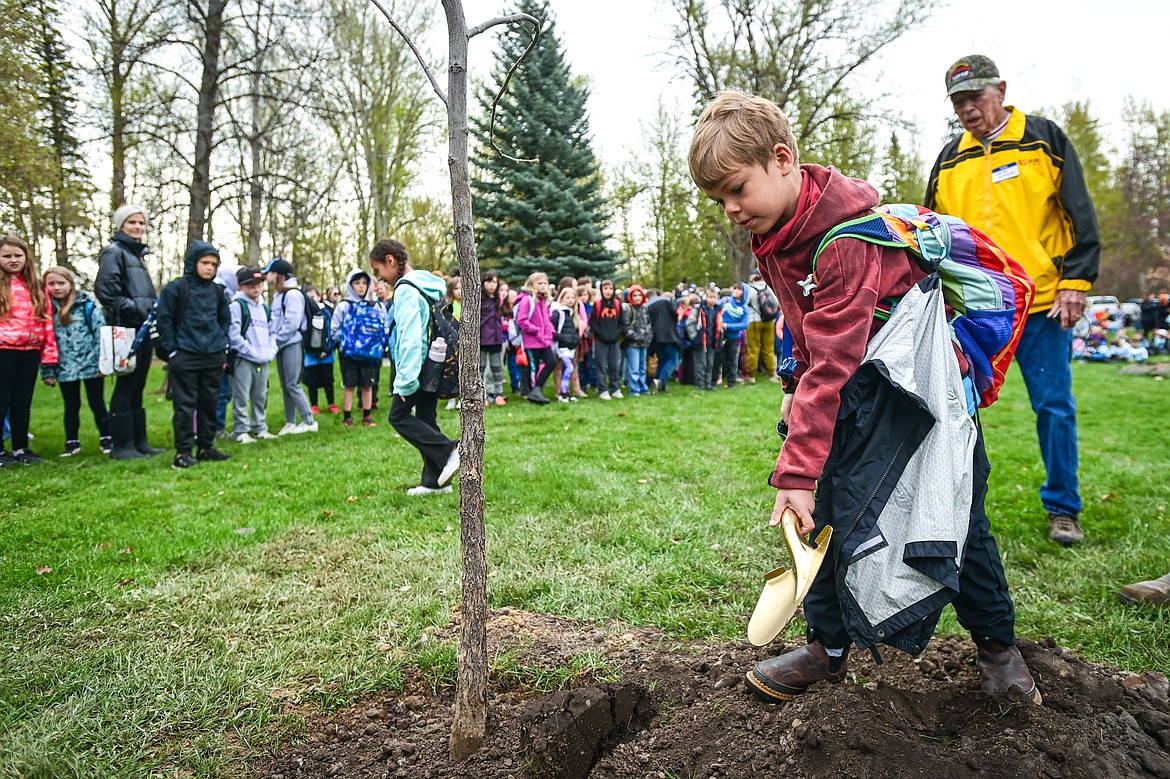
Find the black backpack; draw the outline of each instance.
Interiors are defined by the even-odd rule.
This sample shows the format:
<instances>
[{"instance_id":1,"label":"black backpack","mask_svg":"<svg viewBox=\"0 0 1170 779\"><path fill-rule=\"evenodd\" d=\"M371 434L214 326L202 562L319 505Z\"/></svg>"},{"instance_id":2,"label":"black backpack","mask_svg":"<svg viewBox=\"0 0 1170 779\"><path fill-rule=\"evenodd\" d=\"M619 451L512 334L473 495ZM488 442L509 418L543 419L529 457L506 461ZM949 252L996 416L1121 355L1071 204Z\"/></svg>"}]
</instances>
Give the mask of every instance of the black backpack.
<instances>
[{"instance_id":1,"label":"black backpack","mask_svg":"<svg viewBox=\"0 0 1170 779\"><path fill-rule=\"evenodd\" d=\"M293 288L285 292L285 297L282 301L282 312L286 309L288 292L295 290L301 293L304 300L305 317L300 330L303 335L304 352L314 358L319 360L327 358L330 351L328 327L322 308L317 301L310 297L300 288Z\"/></svg>"},{"instance_id":2,"label":"black backpack","mask_svg":"<svg viewBox=\"0 0 1170 779\"><path fill-rule=\"evenodd\" d=\"M426 341L428 352L420 373L419 385L422 390L435 393L441 398L445 399L459 396L458 329L459 323L455 316L449 301L441 299L437 302L432 301L416 284L406 279L400 279L395 285L395 290L403 283L415 289L428 304L430 317ZM432 359L432 352L436 351L435 342L440 338L444 339L443 360Z\"/></svg>"}]
</instances>

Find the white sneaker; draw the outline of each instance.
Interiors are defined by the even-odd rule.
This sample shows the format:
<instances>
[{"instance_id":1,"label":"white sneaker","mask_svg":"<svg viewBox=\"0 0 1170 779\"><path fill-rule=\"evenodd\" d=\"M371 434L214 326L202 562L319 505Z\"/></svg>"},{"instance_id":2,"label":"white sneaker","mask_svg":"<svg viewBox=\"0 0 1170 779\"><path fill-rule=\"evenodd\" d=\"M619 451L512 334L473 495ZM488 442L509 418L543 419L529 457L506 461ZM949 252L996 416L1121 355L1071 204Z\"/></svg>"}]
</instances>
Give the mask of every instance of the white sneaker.
<instances>
[{"instance_id":1,"label":"white sneaker","mask_svg":"<svg viewBox=\"0 0 1170 779\"><path fill-rule=\"evenodd\" d=\"M619 390L618 390L613 393L611 397L614 399L621 399L624 397L621 391Z\"/></svg>"},{"instance_id":2,"label":"white sneaker","mask_svg":"<svg viewBox=\"0 0 1170 779\"><path fill-rule=\"evenodd\" d=\"M297 426L296 430L292 431L295 433L304 433L309 432L316 433L319 429L319 424L315 421L308 423L303 422Z\"/></svg>"},{"instance_id":3,"label":"white sneaker","mask_svg":"<svg viewBox=\"0 0 1170 779\"><path fill-rule=\"evenodd\" d=\"M255 443L258 439L252 437L251 435L245 432L238 435L234 437L234 441L239 444L248 444Z\"/></svg>"},{"instance_id":4,"label":"white sneaker","mask_svg":"<svg viewBox=\"0 0 1170 779\"><path fill-rule=\"evenodd\" d=\"M286 423L277 433L278 436L283 436L302 432L299 428L300 426L294 423Z\"/></svg>"},{"instance_id":5,"label":"white sneaker","mask_svg":"<svg viewBox=\"0 0 1170 779\"><path fill-rule=\"evenodd\" d=\"M599 395L599 400L607 401L611 399L611 394L607 391L602 391Z\"/></svg>"},{"instance_id":6,"label":"white sneaker","mask_svg":"<svg viewBox=\"0 0 1170 779\"><path fill-rule=\"evenodd\" d=\"M458 406L457 407L458 398L450 398L447 402L446 406L446 410L455 410Z\"/></svg>"},{"instance_id":7,"label":"white sneaker","mask_svg":"<svg viewBox=\"0 0 1170 779\"><path fill-rule=\"evenodd\" d=\"M460 459L458 445L457 443L455 448L452 452L437 479L439 485L444 486L448 485L458 472L460 465Z\"/></svg>"},{"instance_id":8,"label":"white sneaker","mask_svg":"<svg viewBox=\"0 0 1170 779\"><path fill-rule=\"evenodd\" d=\"M433 488L420 485L407 490L407 494L411 496L422 496L438 494L448 494L452 493L452 487L449 485L443 487Z\"/></svg>"},{"instance_id":9,"label":"white sneaker","mask_svg":"<svg viewBox=\"0 0 1170 779\"><path fill-rule=\"evenodd\" d=\"M262 431L254 434L254 438L257 440L275 439L277 436L273 434L266 430Z\"/></svg>"}]
</instances>

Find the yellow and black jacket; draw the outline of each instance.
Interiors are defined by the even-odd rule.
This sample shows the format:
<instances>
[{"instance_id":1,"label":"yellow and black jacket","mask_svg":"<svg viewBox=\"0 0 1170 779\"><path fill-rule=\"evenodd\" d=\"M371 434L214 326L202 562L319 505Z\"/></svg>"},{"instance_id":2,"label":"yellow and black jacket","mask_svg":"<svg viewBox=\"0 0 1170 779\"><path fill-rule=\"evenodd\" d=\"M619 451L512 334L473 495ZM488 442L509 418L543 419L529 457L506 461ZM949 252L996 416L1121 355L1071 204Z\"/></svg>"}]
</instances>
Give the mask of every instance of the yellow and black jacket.
<instances>
[{"instance_id":1,"label":"yellow and black jacket","mask_svg":"<svg viewBox=\"0 0 1170 779\"><path fill-rule=\"evenodd\" d=\"M1009 106L1011 115L1003 132L987 146L968 131L949 142L936 160L929 181L924 205L933 210L956 216L988 235L1027 270L1036 283L1036 294L1030 312L1050 310L1058 289L1089 290L1099 274L1100 244L1096 217L1076 151L1059 126L1044 118L1029 116Z\"/></svg>"}]
</instances>

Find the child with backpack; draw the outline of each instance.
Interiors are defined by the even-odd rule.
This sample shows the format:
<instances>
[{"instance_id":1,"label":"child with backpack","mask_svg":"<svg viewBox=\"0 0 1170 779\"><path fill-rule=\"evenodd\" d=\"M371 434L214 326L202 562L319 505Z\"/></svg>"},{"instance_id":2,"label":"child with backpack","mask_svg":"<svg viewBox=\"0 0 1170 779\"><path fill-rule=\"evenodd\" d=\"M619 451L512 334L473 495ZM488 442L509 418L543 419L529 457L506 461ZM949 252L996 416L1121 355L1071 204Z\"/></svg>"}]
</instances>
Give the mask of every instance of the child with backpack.
<instances>
[{"instance_id":1,"label":"child with backpack","mask_svg":"<svg viewBox=\"0 0 1170 779\"><path fill-rule=\"evenodd\" d=\"M44 459L28 448L28 426L38 367L43 365L46 369L45 383L51 386L56 383L55 368L59 362L51 307L42 290L27 243L13 236L0 237L0 420L8 420L13 451L9 453L0 445L0 466L42 464Z\"/></svg>"},{"instance_id":2,"label":"child with backpack","mask_svg":"<svg viewBox=\"0 0 1170 779\"><path fill-rule=\"evenodd\" d=\"M514 309L516 322L527 364L521 365L522 385L526 390L525 399L537 404L546 404L551 401L543 395L543 387L554 370L556 361L554 348L555 335L550 318L549 295L549 283L547 275L541 272L536 272L529 275L518 298Z\"/></svg>"},{"instance_id":3,"label":"child with backpack","mask_svg":"<svg viewBox=\"0 0 1170 779\"><path fill-rule=\"evenodd\" d=\"M562 289L551 308L550 317L555 334L557 349L557 355L560 360L562 369L559 386L558 403L575 402L579 399L571 394L572 378L575 374L576 350L580 340L579 319L577 312L577 295L575 286L569 286Z\"/></svg>"},{"instance_id":4,"label":"child with backpack","mask_svg":"<svg viewBox=\"0 0 1170 779\"><path fill-rule=\"evenodd\" d=\"M230 316L228 302L215 279L220 259L218 251L209 242L195 241L187 248L183 276L167 285L160 295L156 311L160 349L169 357L168 374L173 400L173 426L176 454L172 467L177 470L187 469L206 461L224 461L231 458L214 448L216 429L216 408L226 364Z\"/></svg>"},{"instance_id":5,"label":"child with backpack","mask_svg":"<svg viewBox=\"0 0 1170 779\"><path fill-rule=\"evenodd\" d=\"M621 399L623 396L620 390L620 368L619 364L622 304L615 292L615 285L612 280L606 279L601 282L600 297L594 305L589 319L590 329L594 344L593 354L598 373L599 396L600 400Z\"/></svg>"},{"instance_id":6,"label":"child with backpack","mask_svg":"<svg viewBox=\"0 0 1170 779\"><path fill-rule=\"evenodd\" d=\"M75 276L69 269L55 265L44 272L42 278L45 289L53 305L53 321L59 356L58 366L42 365L42 376L55 378L62 394L64 405L65 443L61 458L79 454L81 447L79 438L81 399L82 387L99 433L99 447L107 455L111 447L108 414L104 398L104 379L98 367L100 328L106 324L102 311L85 291L78 289Z\"/></svg>"},{"instance_id":7,"label":"child with backpack","mask_svg":"<svg viewBox=\"0 0 1170 779\"><path fill-rule=\"evenodd\" d=\"M237 291L230 304L229 347L229 359L232 365L231 380L232 385L233 437L238 444L250 444L258 440L276 438L268 430L266 413L268 390L269 365L277 354L276 336L271 327L272 315L271 309L263 299L265 276L260 268L245 268L237 270Z\"/></svg>"},{"instance_id":8,"label":"child with backpack","mask_svg":"<svg viewBox=\"0 0 1170 779\"><path fill-rule=\"evenodd\" d=\"M746 383L755 385L761 359L769 380L775 383L780 381L776 369L775 341L773 323L779 312L779 304L775 292L763 279L760 273L756 272L750 275L746 289L750 320L746 335L747 363Z\"/></svg>"},{"instance_id":9,"label":"child with backpack","mask_svg":"<svg viewBox=\"0 0 1170 779\"><path fill-rule=\"evenodd\" d=\"M505 338L505 329L503 319L507 312L506 298L500 294L500 280L497 271L488 270L483 274L481 284L480 343L479 367L485 384L485 406L492 405L502 406L506 404L503 389L504 372L503 353Z\"/></svg>"},{"instance_id":10,"label":"child with backpack","mask_svg":"<svg viewBox=\"0 0 1170 779\"><path fill-rule=\"evenodd\" d=\"M325 335L327 346L323 351L314 353L306 350L303 359L303 382L307 390L310 403L310 410L316 419L320 412L319 398L323 390L328 412L334 414L340 411L335 402L333 369L335 361L335 341L331 325L335 306L329 297L323 297L315 287L310 286L305 289L306 295L320 307L322 317L326 327Z\"/></svg>"},{"instance_id":11,"label":"child with backpack","mask_svg":"<svg viewBox=\"0 0 1170 779\"><path fill-rule=\"evenodd\" d=\"M917 655L926 647L943 606L952 599L960 622L974 637L983 689L991 693L1016 687L1039 703L1037 687L1015 644L1014 609L984 505L990 468L978 424L964 398L966 380L975 378L989 403L997 387L982 384L974 350L955 351L939 297L939 278L928 276L905 246L848 232L818 251L826 235L844 223L872 218L878 228L887 216L873 213L879 198L871 185L815 164L798 165L795 137L783 112L770 100L724 91L701 114L688 152L689 171L697 184L735 222L752 232L752 252L786 316L797 364L781 408L790 428L769 482L777 491L770 526L792 522L800 534L835 526L828 561L820 569L803 604L808 627L806 646L757 663L747 674L747 687L768 702L785 703L820 681L838 682L846 676L849 647L886 643ZM978 258L1001 261L1009 280L1003 298L1026 313L1032 294L1010 259L982 235L958 223L955 251L979 248ZM890 331L916 343L883 354L899 361L872 362L867 350L892 346L883 327L888 319ZM868 593L855 591L854 566L881 582ZM925 299L935 305L932 316L913 320ZM915 360L926 345L943 359ZM891 379L891 370L934 372ZM938 531L944 523L959 536L948 540ZM869 597L884 601L877 616ZM940 481L912 480L926 472ZM932 524L909 529L915 518ZM1017 322L1008 323L1018 342ZM992 360L1003 368L1003 352Z\"/></svg>"},{"instance_id":12,"label":"child with backpack","mask_svg":"<svg viewBox=\"0 0 1170 779\"><path fill-rule=\"evenodd\" d=\"M723 298L720 305L722 321L725 329L724 339L717 358L717 369L722 376L726 389L735 389L739 371L741 341L750 323L750 315L745 296L744 283L737 281L732 284L731 294Z\"/></svg>"},{"instance_id":13,"label":"child with backpack","mask_svg":"<svg viewBox=\"0 0 1170 779\"><path fill-rule=\"evenodd\" d=\"M332 331L338 334L343 388L342 409L344 427L354 426L352 412L355 389L360 390L363 426L375 428L376 424L372 417L372 403L373 389L377 382L385 347L386 323L386 312L380 303L370 295L370 275L361 270L354 270L347 277L345 298L335 308L332 321Z\"/></svg>"},{"instance_id":14,"label":"child with backpack","mask_svg":"<svg viewBox=\"0 0 1170 779\"><path fill-rule=\"evenodd\" d=\"M696 336L692 344L694 367L694 382L697 389L709 391L715 389L713 373L716 355L719 351L723 336L723 327L720 309L718 303L718 290L709 288L704 292L704 298L693 307L692 313L696 326Z\"/></svg>"},{"instance_id":15,"label":"child with backpack","mask_svg":"<svg viewBox=\"0 0 1170 779\"><path fill-rule=\"evenodd\" d=\"M645 290L637 284L630 286L627 292L628 302L623 306L621 327L626 356L626 377L631 397L650 394L647 379L647 360L648 350L652 342L653 334L646 305Z\"/></svg>"},{"instance_id":16,"label":"child with backpack","mask_svg":"<svg viewBox=\"0 0 1170 779\"><path fill-rule=\"evenodd\" d=\"M410 264L408 252L402 243L393 239L381 239L370 251L370 262L377 276L382 280L394 285L394 315L396 331L393 360L396 366L389 423L404 439L418 450L423 460L422 476L419 485L406 490L409 496L423 496L450 493L452 481L460 470L459 442L447 438L439 427L436 414L439 392L431 389L427 370L430 352L438 350L437 332L440 328L435 316L444 288L443 280L428 271L414 269ZM444 341L458 336L448 328Z\"/></svg>"},{"instance_id":17,"label":"child with backpack","mask_svg":"<svg viewBox=\"0 0 1170 779\"><path fill-rule=\"evenodd\" d=\"M312 318L320 315L315 303L301 290L292 265L282 258L274 258L263 269L267 281L275 291L272 307L273 316L272 329L275 334L278 350L276 359L283 400L285 424L276 434L285 435L319 431L301 382L305 347L304 336L310 329Z\"/></svg>"}]
</instances>

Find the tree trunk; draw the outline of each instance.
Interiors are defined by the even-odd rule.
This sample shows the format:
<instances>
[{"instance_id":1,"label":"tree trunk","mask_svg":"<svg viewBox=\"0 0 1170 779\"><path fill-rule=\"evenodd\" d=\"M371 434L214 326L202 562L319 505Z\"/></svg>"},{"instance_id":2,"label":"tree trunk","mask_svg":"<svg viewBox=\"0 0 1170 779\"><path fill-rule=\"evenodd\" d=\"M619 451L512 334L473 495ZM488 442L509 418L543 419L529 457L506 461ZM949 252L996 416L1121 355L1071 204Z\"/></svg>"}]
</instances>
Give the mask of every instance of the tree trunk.
<instances>
[{"instance_id":1,"label":"tree trunk","mask_svg":"<svg viewBox=\"0 0 1170 779\"><path fill-rule=\"evenodd\" d=\"M128 75L125 60L125 35L119 30L116 4L111 2L108 7L107 17L109 24L110 46L110 91L112 130L111 156L112 164L111 197L111 213L126 202L125 189L126 165L126 141L127 121L123 103Z\"/></svg>"},{"instance_id":2,"label":"tree trunk","mask_svg":"<svg viewBox=\"0 0 1170 779\"><path fill-rule=\"evenodd\" d=\"M454 761L464 761L480 747L486 732L487 649L486 634L487 604L487 575L483 484L484 452L483 381L479 369L480 329L475 326L462 326L459 339L461 415L460 457L460 511L463 571L462 582L461 633L458 657L456 702L451 734L450 755ZM465 312L479 312L481 289L472 218L468 163L467 60L469 41L461 0L443 0L449 35L448 113L449 135L449 163L455 236Z\"/></svg>"},{"instance_id":3,"label":"tree trunk","mask_svg":"<svg viewBox=\"0 0 1170 779\"><path fill-rule=\"evenodd\" d=\"M206 15L203 20L204 44L202 63L202 76L198 96L195 153L187 234L187 243L203 239L209 215L211 193L210 182L210 160L213 143L214 120L219 80L219 61L227 0L209 0Z\"/></svg>"},{"instance_id":4,"label":"tree trunk","mask_svg":"<svg viewBox=\"0 0 1170 779\"><path fill-rule=\"evenodd\" d=\"M250 97L252 113L252 122L251 131L248 139L251 153L251 165L249 186L250 194L250 203L248 237L248 267L260 267L263 194L261 175L263 130L261 126L261 74L263 66L263 54L259 52L259 41L257 35L257 60L252 75L252 89Z\"/></svg>"}]
</instances>

